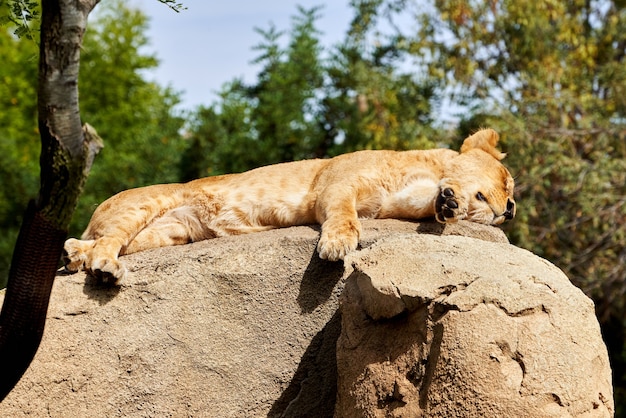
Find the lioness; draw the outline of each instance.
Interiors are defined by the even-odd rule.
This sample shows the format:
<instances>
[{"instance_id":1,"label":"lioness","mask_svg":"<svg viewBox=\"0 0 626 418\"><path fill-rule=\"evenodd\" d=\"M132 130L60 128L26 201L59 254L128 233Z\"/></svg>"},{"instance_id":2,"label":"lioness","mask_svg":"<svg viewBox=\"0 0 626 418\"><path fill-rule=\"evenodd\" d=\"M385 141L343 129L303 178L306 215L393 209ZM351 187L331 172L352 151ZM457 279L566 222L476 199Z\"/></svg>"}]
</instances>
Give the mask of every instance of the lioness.
<instances>
[{"instance_id":1,"label":"lioness","mask_svg":"<svg viewBox=\"0 0 626 418\"><path fill-rule=\"evenodd\" d=\"M321 224L321 234L317 248L320 258L336 261L357 248L361 229L359 218L398 218L419 219L433 216L442 223L464 219L485 224L498 224L515 216L514 181L509 172L499 161L505 156L495 148L500 136L492 129L484 129L465 139L459 153L448 149L401 151L360 151L326 159L307 160L266 166L242 173L209 177L182 184L162 184L127 190L108 199L96 209L81 240L69 238L64 245L64 260L68 271L78 271L81 267L105 281L117 282L126 276L127 271L118 256L158 247L183 244L215 237L263 231L275 228L317 223Z\"/></svg>"}]
</instances>

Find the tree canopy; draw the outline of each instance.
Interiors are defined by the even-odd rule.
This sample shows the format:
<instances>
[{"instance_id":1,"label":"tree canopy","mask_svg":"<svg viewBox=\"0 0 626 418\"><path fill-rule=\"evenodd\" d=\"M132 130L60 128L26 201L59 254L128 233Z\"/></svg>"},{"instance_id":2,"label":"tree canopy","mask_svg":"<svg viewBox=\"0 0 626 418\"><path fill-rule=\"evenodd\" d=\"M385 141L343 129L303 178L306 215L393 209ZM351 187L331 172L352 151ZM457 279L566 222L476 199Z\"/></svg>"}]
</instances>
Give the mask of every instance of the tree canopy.
<instances>
[{"instance_id":1,"label":"tree canopy","mask_svg":"<svg viewBox=\"0 0 626 418\"><path fill-rule=\"evenodd\" d=\"M298 159L327 157L344 152L367 148L383 148L406 149L416 147L432 147L436 144L431 138L433 86L425 79L401 71L396 68L397 61L392 55L382 59L380 51L368 49L364 36L370 28L355 27L344 44L335 48L323 48L319 43L319 33L315 25L320 13L320 8L305 9L300 7L293 18L287 46L283 47L279 41L286 34L272 27L256 30L262 40L254 49L259 55L254 62L262 66L256 83L248 85L236 79L224 86L217 102L198 110L190 120L188 152L183 159L184 178L189 179L204 175L243 171L261 165Z\"/></svg>"}]
</instances>

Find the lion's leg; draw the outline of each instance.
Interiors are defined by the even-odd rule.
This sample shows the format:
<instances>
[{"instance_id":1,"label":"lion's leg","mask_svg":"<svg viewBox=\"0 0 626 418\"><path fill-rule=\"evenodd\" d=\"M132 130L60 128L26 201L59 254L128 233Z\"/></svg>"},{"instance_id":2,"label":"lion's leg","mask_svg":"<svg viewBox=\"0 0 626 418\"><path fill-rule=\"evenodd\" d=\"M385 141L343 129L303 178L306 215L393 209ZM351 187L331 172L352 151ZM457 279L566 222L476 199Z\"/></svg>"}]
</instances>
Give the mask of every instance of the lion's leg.
<instances>
[{"instance_id":1,"label":"lion's leg","mask_svg":"<svg viewBox=\"0 0 626 418\"><path fill-rule=\"evenodd\" d=\"M322 225L322 230L319 242L317 248L320 258L332 261L343 259L347 253L354 251L357 247L361 230L361 224L358 218L356 206L356 197L350 189L341 185L329 187L320 195L316 204L316 213L318 222Z\"/></svg>"},{"instance_id":2,"label":"lion's leg","mask_svg":"<svg viewBox=\"0 0 626 418\"><path fill-rule=\"evenodd\" d=\"M140 231L137 235L121 253L123 255L155 248L167 246L180 245L215 237L215 235L205 224L199 217L195 209L191 207L182 207L173 210L160 217Z\"/></svg>"},{"instance_id":3,"label":"lion's leg","mask_svg":"<svg viewBox=\"0 0 626 418\"><path fill-rule=\"evenodd\" d=\"M160 222L156 225L147 227L139 233L121 253L120 255L124 255L146 250L161 247L185 244L192 242L184 225L177 221L173 220L170 222Z\"/></svg>"},{"instance_id":4,"label":"lion's leg","mask_svg":"<svg viewBox=\"0 0 626 418\"><path fill-rule=\"evenodd\" d=\"M65 242L63 259L68 271L78 271L81 267L104 282L116 283L126 277L127 269L118 257L132 239L133 234L139 227L139 222L133 223L123 218L124 224L117 219L105 224L100 218L95 217L95 225L107 225L103 227L94 227L94 217L82 238L92 238L80 240L70 238ZM95 228L97 233L92 232Z\"/></svg>"}]
</instances>

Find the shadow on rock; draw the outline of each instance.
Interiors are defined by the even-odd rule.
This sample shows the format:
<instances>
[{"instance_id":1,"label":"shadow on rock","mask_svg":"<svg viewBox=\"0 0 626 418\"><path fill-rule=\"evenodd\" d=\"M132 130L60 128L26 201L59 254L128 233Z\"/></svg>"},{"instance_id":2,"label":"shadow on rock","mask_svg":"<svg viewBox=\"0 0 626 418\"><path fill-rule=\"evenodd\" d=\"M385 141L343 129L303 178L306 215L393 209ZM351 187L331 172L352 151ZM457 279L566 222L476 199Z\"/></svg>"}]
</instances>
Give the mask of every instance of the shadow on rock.
<instances>
[{"instance_id":1,"label":"shadow on rock","mask_svg":"<svg viewBox=\"0 0 626 418\"><path fill-rule=\"evenodd\" d=\"M85 282L83 288L83 292L89 299L97 301L101 305L107 304L118 295L121 289L121 286L102 282L103 281L91 275L86 275Z\"/></svg>"},{"instance_id":2,"label":"shadow on rock","mask_svg":"<svg viewBox=\"0 0 626 418\"><path fill-rule=\"evenodd\" d=\"M343 261L332 262L320 259L315 251L303 275L298 296L297 301L301 309L302 313L311 313L319 306L329 299L333 291L343 274Z\"/></svg>"},{"instance_id":3,"label":"shadow on rock","mask_svg":"<svg viewBox=\"0 0 626 418\"><path fill-rule=\"evenodd\" d=\"M417 227L416 232L421 234L442 235L446 226L447 225L436 222L421 222Z\"/></svg>"},{"instance_id":4,"label":"shadow on rock","mask_svg":"<svg viewBox=\"0 0 626 418\"><path fill-rule=\"evenodd\" d=\"M341 330L341 318L338 310L323 328L314 337L302 357L298 367L289 385L274 403L267 416L272 417L333 417L336 399L337 379L336 344Z\"/></svg>"}]
</instances>

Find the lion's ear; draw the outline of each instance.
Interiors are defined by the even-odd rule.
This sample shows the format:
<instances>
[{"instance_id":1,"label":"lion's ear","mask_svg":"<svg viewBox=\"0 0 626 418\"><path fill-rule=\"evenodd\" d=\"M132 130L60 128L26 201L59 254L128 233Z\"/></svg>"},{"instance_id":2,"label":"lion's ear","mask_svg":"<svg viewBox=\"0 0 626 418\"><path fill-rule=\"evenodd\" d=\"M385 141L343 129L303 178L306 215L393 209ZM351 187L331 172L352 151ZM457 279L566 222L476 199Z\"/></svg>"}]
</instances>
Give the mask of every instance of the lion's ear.
<instances>
[{"instance_id":1,"label":"lion's ear","mask_svg":"<svg viewBox=\"0 0 626 418\"><path fill-rule=\"evenodd\" d=\"M475 148L480 149L488 153L498 160L501 160L507 155L499 151L496 147L499 140L499 135L494 129L482 129L465 139L460 150L461 154Z\"/></svg>"}]
</instances>

